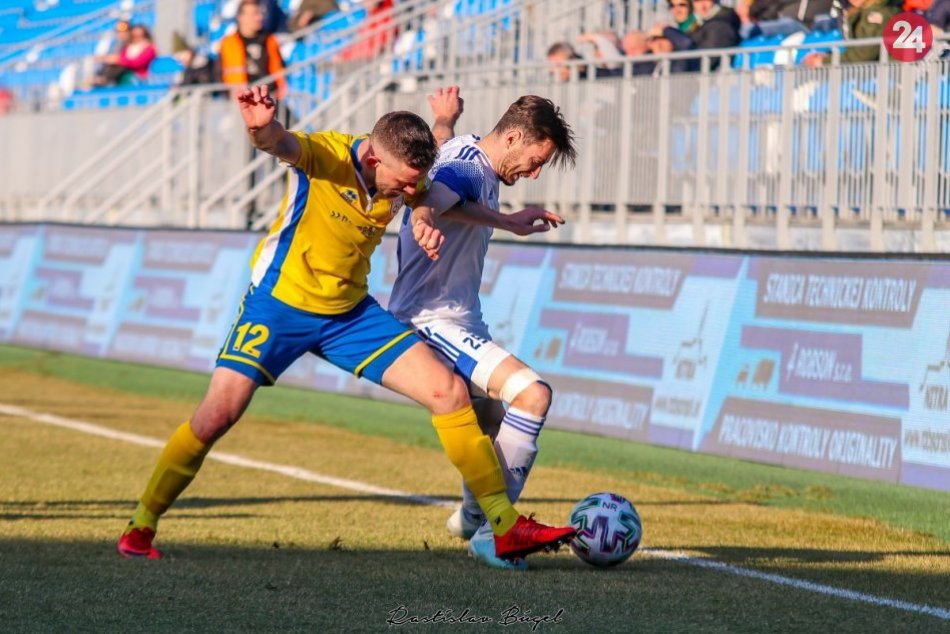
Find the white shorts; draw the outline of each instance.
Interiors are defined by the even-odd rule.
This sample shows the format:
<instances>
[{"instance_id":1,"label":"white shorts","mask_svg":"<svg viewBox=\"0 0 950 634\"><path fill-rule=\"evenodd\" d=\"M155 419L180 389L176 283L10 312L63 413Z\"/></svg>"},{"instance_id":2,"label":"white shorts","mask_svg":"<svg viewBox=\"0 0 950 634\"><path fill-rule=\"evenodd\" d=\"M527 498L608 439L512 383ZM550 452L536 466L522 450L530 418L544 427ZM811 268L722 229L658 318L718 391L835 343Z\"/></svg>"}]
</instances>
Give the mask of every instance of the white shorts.
<instances>
[{"instance_id":1,"label":"white shorts","mask_svg":"<svg viewBox=\"0 0 950 634\"><path fill-rule=\"evenodd\" d=\"M437 352L439 357L452 367L454 371L465 379L473 396L487 396L489 379L495 370L511 353L496 344L483 334L477 334L456 322L444 321L430 321L417 327L417 331L427 344Z\"/></svg>"}]
</instances>

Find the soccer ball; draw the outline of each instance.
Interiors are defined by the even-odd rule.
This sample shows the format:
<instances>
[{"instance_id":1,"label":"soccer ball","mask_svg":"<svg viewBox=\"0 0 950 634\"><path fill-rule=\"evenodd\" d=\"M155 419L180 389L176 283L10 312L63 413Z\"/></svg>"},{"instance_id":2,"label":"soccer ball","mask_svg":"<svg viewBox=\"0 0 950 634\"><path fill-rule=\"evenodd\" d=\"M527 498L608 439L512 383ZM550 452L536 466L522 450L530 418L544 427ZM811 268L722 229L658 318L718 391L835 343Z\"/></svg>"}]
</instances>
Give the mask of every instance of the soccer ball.
<instances>
[{"instance_id":1,"label":"soccer ball","mask_svg":"<svg viewBox=\"0 0 950 634\"><path fill-rule=\"evenodd\" d=\"M642 527L641 520L634 506L625 497L609 492L590 494L574 507L569 521L578 532L570 543L570 547L579 558L589 564L600 567L614 566L628 559L638 548L642 535Z\"/></svg>"}]
</instances>

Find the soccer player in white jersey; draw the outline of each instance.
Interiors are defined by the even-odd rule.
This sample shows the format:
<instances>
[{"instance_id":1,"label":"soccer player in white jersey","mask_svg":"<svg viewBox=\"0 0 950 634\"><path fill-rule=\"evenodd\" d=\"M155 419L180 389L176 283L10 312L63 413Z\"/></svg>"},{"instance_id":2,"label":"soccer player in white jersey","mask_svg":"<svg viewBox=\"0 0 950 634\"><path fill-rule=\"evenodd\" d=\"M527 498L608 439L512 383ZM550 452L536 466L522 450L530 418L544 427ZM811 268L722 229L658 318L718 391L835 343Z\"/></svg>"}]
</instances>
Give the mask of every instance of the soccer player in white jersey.
<instances>
[{"instance_id":1,"label":"soccer player in white jersey","mask_svg":"<svg viewBox=\"0 0 950 634\"><path fill-rule=\"evenodd\" d=\"M509 352L493 342L480 310L479 292L484 262L493 228L505 229L522 235L548 229L564 222L558 215L534 208L507 215L500 213L499 184L513 185L521 178L537 178L546 164L573 165L576 159L573 133L560 111L549 99L528 95L514 102L487 136L463 135L444 142L430 174L431 188L405 216L399 234L399 271L388 308L402 321L412 324L429 345L440 352L469 383L473 394L492 400L481 403L479 421L487 433L497 424L494 445L505 474L509 499L517 501L538 452L537 439L551 403L552 391L539 375ZM446 524L452 534L469 539L469 552L477 559L495 568L525 568L525 561L496 558L491 529L472 494L463 482L463 502ZM500 400L508 405L506 412L495 406ZM436 104L430 99L438 122Z\"/></svg>"}]
</instances>

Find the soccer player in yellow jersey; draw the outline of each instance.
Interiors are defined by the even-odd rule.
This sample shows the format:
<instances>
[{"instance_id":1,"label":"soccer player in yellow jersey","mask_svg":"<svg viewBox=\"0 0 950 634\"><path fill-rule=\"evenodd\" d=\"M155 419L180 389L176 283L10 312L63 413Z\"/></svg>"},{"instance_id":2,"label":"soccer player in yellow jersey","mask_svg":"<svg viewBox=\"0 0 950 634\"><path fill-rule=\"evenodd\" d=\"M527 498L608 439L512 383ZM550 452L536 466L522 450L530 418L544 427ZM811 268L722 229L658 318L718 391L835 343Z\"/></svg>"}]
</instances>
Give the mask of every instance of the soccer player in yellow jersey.
<instances>
[{"instance_id":1,"label":"soccer player in yellow jersey","mask_svg":"<svg viewBox=\"0 0 950 634\"><path fill-rule=\"evenodd\" d=\"M368 295L367 280L370 256L382 237L385 227L403 207L405 197L418 194L437 155L433 134L421 118L407 111L384 114L369 135L355 136L330 131L311 134L286 131L275 119L275 104L264 86L242 91L236 98L253 145L291 166L288 190L279 216L257 249L252 262L251 284L222 347L206 395L191 417L175 431L164 448L134 514L116 546L122 556L155 559L162 555L153 545L159 519L193 479L212 445L238 421L260 385L271 385L292 362L308 352L425 405L449 459L461 473L492 526L498 557L514 559L563 543L573 536L574 529L548 527L518 514L506 495L506 483L490 439L479 429L464 381L440 362L423 342Z\"/></svg>"}]
</instances>

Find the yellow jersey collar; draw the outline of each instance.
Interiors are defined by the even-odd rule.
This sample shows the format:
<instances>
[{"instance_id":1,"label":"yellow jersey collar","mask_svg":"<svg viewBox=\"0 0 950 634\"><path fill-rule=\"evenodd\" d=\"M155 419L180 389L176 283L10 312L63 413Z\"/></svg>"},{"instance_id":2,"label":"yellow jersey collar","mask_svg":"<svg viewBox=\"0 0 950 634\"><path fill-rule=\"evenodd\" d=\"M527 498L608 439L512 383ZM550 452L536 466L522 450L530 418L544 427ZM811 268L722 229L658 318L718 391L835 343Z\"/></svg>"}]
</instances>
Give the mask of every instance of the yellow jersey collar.
<instances>
[{"instance_id":1,"label":"yellow jersey collar","mask_svg":"<svg viewBox=\"0 0 950 634\"><path fill-rule=\"evenodd\" d=\"M350 148L350 153L354 168L356 178L360 186L367 195L367 199L366 212L371 211L374 204L374 200L377 193L377 189L368 187L365 182L362 176L362 168L358 156L358 151L359 145L366 139L358 138L354 142Z\"/></svg>"}]
</instances>

